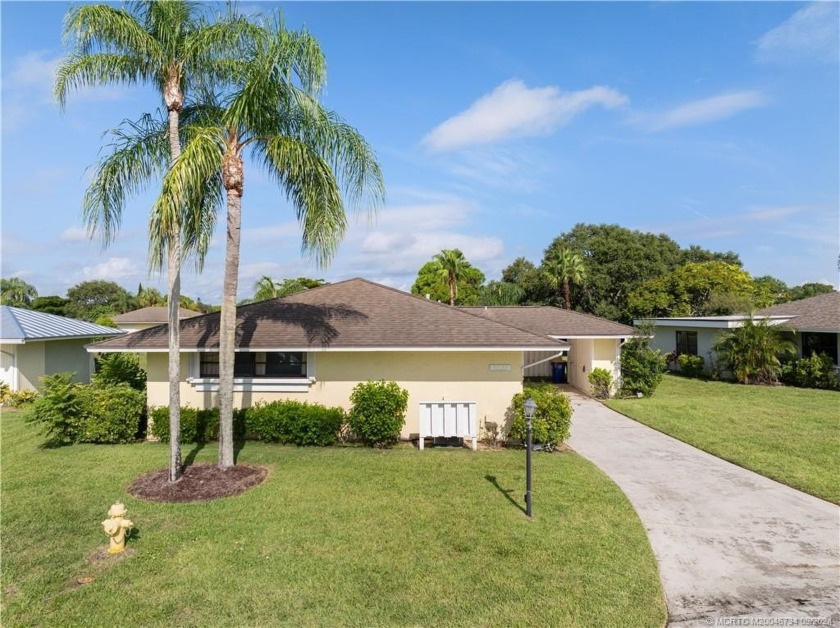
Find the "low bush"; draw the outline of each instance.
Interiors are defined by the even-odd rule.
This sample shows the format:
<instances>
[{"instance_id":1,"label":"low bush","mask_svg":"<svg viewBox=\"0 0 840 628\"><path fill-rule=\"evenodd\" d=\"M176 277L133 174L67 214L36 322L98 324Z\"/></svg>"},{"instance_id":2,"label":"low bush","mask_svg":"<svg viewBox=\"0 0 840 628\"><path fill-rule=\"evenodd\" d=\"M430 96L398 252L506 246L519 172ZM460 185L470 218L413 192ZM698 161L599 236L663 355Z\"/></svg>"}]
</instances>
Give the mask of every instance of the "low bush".
<instances>
[{"instance_id":1,"label":"low bush","mask_svg":"<svg viewBox=\"0 0 840 628\"><path fill-rule=\"evenodd\" d=\"M220 408L198 409L186 406L180 408L180 442L185 443L202 443L217 440L218 436L220 420ZM169 407L154 407L150 411L151 426L150 431L153 436L164 442L169 442L170 434ZM233 431L234 439L238 441L244 439L246 432L246 416L249 409L233 409Z\"/></svg>"},{"instance_id":2,"label":"low bush","mask_svg":"<svg viewBox=\"0 0 840 628\"><path fill-rule=\"evenodd\" d=\"M52 445L63 445L81 442L116 444L134 441L145 412L145 393L133 389L126 384L111 386L79 384L73 381L74 373L60 373L42 378L43 394L36 399L27 421L36 424L40 424Z\"/></svg>"},{"instance_id":3,"label":"low bush","mask_svg":"<svg viewBox=\"0 0 840 628\"><path fill-rule=\"evenodd\" d=\"M9 385L5 382L0 382L0 405L8 403L12 393Z\"/></svg>"},{"instance_id":4,"label":"low bush","mask_svg":"<svg viewBox=\"0 0 840 628\"><path fill-rule=\"evenodd\" d=\"M256 405L247 409L246 422L247 432L266 442L278 442L303 446L330 446L337 442L346 417L342 408L328 408L322 405L295 401L277 401L269 403Z\"/></svg>"},{"instance_id":5,"label":"low bush","mask_svg":"<svg viewBox=\"0 0 840 628\"><path fill-rule=\"evenodd\" d=\"M33 403L40 395L38 391L34 389L23 390L9 393L8 398L8 405L12 407L20 408Z\"/></svg>"},{"instance_id":6,"label":"low bush","mask_svg":"<svg viewBox=\"0 0 840 628\"><path fill-rule=\"evenodd\" d=\"M832 358L825 354L812 354L810 357L792 360L783 364L780 377L781 381L788 385L805 388L812 388L832 390L840 390L840 379L835 371Z\"/></svg>"},{"instance_id":7,"label":"low bush","mask_svg":"<svg viewBox=\"0 0 840 628\"><path fill-rule=\"evenodd\" d=\"M649 345L649 339L642 331L639 335L626 342L622 347L621 360L621 379L622 393L634 396L640 393L644 396L651 396L663 379L666 363L666 359L661 352L653 349Z\"/></svg>"},{"instance_id":8,"label":"low bush","mask_svg":"<svg viewBox=\"0 0 840 628\"><path fill-rule=\"evenodd\" d=\"M588 374L588 382L592 385L593 395L599 399L606 399L612 396L613 380L612 373L606 369L602 368L595 368Z\"/></svg>"},{"instance_id":9,"label":"low bush","mask_svg":"<svg viewBox=\"0 0 840 628\"><path fill-rule=\"evenodd\" d=\"M108 444L127 443L135 440L140 422L146 410L146 394L124 383L113 386L81 386L77 389L80 398L83 421L77 442Z\"/></svg>"},{"instance_id":10,"label":"low bush","mask_svg":"<svg viewBox=\"0 0 840 628\"><path fill-rule=\"evenodd\" d=\"M705 361L702 356L686 354L682 354L678 356L677 360L679 367L679 372L686 377L695 378L700 378L704 376L705 365Z\"/></svg>"},{"instance_id":11,"label":"low bush","mask_svg":"<svg viewBox=\"0 0 840 628\"><path fill-rule=\"evenodd\" d=\"M391 445L397 441L404 425L409 393L395 382L369 381L354 386L350 399L352 406L348 417L350 429L354 435L364 443L370 446L382 447Z\"/></svg>"},{"instance_id":12,"label":"low bush","mask_svg":"<svg viewBox=\"0 0 840 628\"><path fill-rule=\"evenodd\" d=\"M537 405L532 423L532 442L543 445L543 450L550 451L568 439L572 413L569 397L552 386L542 386L540 387L525 387L523 391L515 395L508 410L508 417L511 422L509 437L524 443L526 439L526 425L524 415L524 401L531 397Z\"/></svg>"}]
</instances>

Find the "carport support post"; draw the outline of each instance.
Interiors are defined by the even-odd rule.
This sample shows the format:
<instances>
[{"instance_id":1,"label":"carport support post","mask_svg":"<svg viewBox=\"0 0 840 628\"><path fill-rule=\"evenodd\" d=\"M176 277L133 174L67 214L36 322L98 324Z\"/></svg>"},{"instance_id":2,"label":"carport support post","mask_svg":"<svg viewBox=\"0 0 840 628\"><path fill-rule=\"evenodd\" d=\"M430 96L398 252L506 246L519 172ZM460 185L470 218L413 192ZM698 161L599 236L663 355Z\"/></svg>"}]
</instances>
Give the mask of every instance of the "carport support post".
<instances>
[{"instance_id":1,"label":"carport support post","mask_svg":"<svg viewBox=\"0 0 840 628\"><path fill-rule=\"evenodd\" d=\"M526 516L532 518L532 466L531 462L532 448L532 421L537 405L530 397L524 404L524 408L526 423L526 492L525 496L526 508Z\"/></svg>"}]
</instances>

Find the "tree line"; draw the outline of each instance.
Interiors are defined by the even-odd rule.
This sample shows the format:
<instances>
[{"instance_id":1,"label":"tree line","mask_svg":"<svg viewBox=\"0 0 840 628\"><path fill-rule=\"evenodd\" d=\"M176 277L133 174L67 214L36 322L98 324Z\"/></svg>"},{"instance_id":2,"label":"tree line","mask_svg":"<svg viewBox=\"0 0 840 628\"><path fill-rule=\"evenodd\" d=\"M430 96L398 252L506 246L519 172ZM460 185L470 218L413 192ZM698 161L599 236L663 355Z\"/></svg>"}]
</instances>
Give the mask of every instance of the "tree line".
<instances>
[{"instance_id":1,"label":"tree line","mask_svg":"<svg viewBox=\"0 0 840 628\"><path fill-rule=\"evenodd\" d=\"M412 293L457 305L554 305L629 324L634 319L652 317L721 315L747 312L832 291L834 286L818 283L789 286L773 276L752 277L743 267L739 255L732 251L716 252L694 245L683 248L667 235L649 233L614 225L580 224L552 239L538 264L520 256L503 270L500 279L487 282L483 272L471 264L459 250L444 250L420 268L412 289Z\"/></svg>"}]
</instances>

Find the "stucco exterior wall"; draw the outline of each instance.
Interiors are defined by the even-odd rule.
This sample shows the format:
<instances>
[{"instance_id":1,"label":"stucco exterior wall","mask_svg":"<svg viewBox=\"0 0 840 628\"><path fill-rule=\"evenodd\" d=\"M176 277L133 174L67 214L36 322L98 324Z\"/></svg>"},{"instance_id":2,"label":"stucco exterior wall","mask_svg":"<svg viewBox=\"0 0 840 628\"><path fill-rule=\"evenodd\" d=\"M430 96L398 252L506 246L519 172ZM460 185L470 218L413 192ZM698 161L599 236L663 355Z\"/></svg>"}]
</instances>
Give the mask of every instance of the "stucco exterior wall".
<instances>
[{"instance_id":1,"label":"stucco exterior wall","mask_svg":"<svg viewBox=\"0 0 840 628\"><path fill-rule=\"evenodd\" d=\"M44 374L49 375L62 372L76 372L75 381L88 383L92 374L92 357L84 348L92 339L80 339L59 340L44 342L45 369Z\"/></svg>"},{"instance_id":2,"label":"stucco exterior wall","mask_svg":"<svg viewBox=\"0 0 840 628\"><path fill-rule=\"evenodd\" d=\"M505 426L505 414L513 395L522 390L522 352L501 352L316 352L308 354L308 361L314 362L315 383L297 392L234 392L234 407L243 407L262 400L294 399L350 409L349 397L354 386L361 381L385 379L395 381L410 393L405 426L401 434L404 439L418 432L420 402L441 400L458 401L473 401L477 403L478 430L482 430L487 421ZM150 406L162 406L168 404L167 357L165 353L148 354L148 402ZM182 377L181 394L182 404L197 407L212 407L219 404L217 392L202 392L186 380L196 363L186 355L182 355L181 367ZM491 370L491 365L509 365L509 370Z\"/></svg>"},{"instance_id":3,"label":"stucco exterior wall","mask_svg":"<svg viewBox=\"0 0 840 628\"><path fill-rule=\"evenodd\" d=\"M665 354L675 351L676 347L676 331L693 331L697 332L697 355L702 356L705 361L704 368L707 373L710 371L714 356L712 349L719 337L724 331L723 329L709 328L675 327L657 327L654 331L654 336L650 343L650 346L661 351Z\"/></svg>"},{"instance_id":4,"label":"stucco exterior wall","mask_svg":"<svg viewBox=\"0 0 840 628\"><path fill-rule=\"evenodd\" d=\"M16 346L16 364L18 371L18 391L37 389L40 383L39 378L45 374L45 355L44 342L33 342Z\"/></svg>"},{"instance_id":5,"label":"stucco exterior wall","mask_svg":"<svg viewBox=\"0 0 840 628\"><path fill-rule=\"evenodd\" d=\"M599 339L569 339L571 347L569 354L569 384L588 394L592 393L592 387L588 380L589 373L596 368L602 368L607 370L612 374L613 380L617 384L620 379L620 349L621 343L619 339L603 338Z\"/></svg>"}]
</instances>

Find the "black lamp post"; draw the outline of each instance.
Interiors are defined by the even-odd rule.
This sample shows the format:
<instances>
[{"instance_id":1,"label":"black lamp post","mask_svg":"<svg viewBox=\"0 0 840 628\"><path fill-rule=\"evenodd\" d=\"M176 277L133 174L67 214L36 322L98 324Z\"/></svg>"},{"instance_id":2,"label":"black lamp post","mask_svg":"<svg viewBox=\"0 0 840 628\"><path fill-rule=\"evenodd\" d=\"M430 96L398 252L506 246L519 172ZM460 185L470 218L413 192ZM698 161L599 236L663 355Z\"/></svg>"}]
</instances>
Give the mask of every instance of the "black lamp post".
<instances>
[{"instance_id":1,"label":"black lamp post","mask_svg":"<svg viewBox=\"0 0 840 628\"><path fill-rule=\"evenodd\" d=\"M537 405L531 397L524 402L524 411L526 422L526 492L525 496L526 506L526 514L529 518L532 517L532 467L531 463L532 445L532 420L534 416Z\"/></svg>"}]
</instances>

